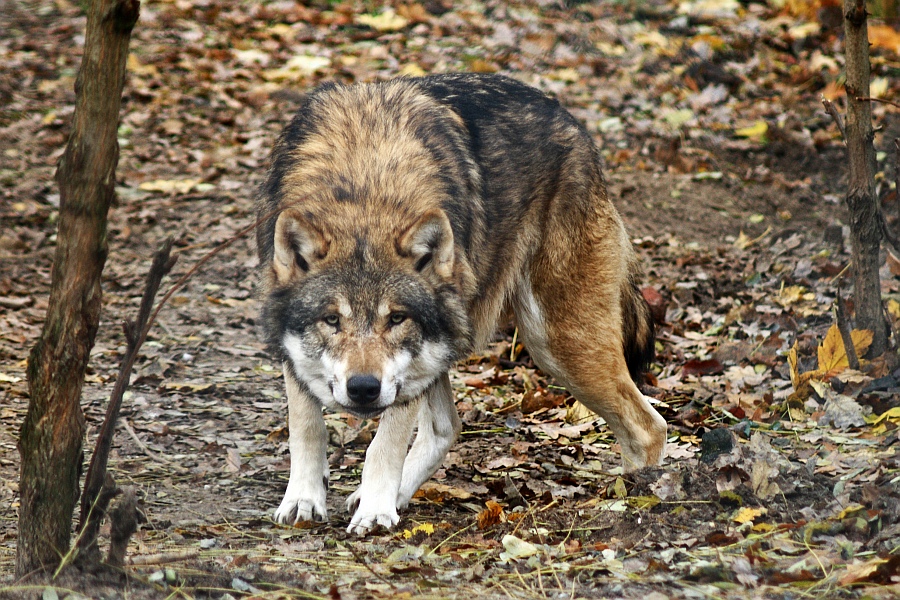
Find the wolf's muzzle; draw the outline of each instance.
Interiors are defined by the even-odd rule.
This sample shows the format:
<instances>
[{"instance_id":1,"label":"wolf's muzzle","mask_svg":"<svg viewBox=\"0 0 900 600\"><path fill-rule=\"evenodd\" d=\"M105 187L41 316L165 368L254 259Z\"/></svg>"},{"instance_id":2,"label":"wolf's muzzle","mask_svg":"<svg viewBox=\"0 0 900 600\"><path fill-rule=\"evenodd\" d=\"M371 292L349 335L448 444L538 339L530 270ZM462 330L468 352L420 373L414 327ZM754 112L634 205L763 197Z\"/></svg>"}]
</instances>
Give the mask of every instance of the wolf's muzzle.
<instances>
[{"instance_id":1,"label":"wolf's muzzle","mask_svg":"<svg viewBox=\"0 0 900 600\"><path fill-rule=\"evenodd\" d=\"M347 380L347 394L351 401L357 404L364 405L374 402L380 397L381 389L380 381L375 377L371 375L354 375Z\"/></svg>"}]
</instances>

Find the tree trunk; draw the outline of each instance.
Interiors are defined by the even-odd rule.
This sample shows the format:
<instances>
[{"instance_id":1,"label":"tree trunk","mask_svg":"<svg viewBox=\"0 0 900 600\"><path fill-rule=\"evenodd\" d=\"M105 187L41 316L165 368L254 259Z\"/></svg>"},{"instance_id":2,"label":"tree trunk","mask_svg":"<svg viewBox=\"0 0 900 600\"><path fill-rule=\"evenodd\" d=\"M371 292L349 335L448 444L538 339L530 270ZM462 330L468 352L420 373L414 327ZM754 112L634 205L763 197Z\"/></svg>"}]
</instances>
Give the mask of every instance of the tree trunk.
<instances>
[{"instance_id":1,"label":"tree trunk","mask_svg":"<svg viewBox=\"0 0 900 600\"><path fill-rule=\"evenodd\" d=\"M130 35L139 14L140 0L93 0L89 9L83 59L75 85L77 97L71 135L55 176L60 187L60 217L48 310L41 335L30 354L27 374L30 393L29 408L20 432L19 451L21 455L19 516L16 573L20 578L37 570L55 568L69 549L73 512L77 500L85 424L80 399L85 370L98 326L101 306L100 278L107 254L107 214L114 197L115 171L118 159L117 129Z\"/></svg>"},{"instance_id":2,"label":"tree trunk","mask_svg":"<svg viewBox=\"0 0 900 600\"><path fill-rule=\"evenodd\" d=\"M880 209L876 195L874 179L876 164L871 105L869 101L856 99L869 96L870 67L865 4L864 0L844 0L843 6L845 34L846 86L848 105L845 128L849 160L849 185L847 197L850 219L851 254L854 278L854 298L857 327L872 330L874 334L869 356L878 356L887 349L887 329L882 306L879 270L879 255L882 236Z\"/></svg>"}]
</instances>

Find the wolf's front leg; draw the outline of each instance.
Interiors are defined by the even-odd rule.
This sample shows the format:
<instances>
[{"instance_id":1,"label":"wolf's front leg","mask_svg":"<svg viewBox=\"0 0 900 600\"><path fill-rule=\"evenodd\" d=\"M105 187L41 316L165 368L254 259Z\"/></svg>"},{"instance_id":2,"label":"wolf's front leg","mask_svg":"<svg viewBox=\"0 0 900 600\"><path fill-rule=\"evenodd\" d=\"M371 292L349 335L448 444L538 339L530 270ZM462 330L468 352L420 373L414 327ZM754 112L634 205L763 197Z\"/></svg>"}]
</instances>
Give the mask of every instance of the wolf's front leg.
<instances>
[{"instance_id":1,"label":"wolf's front leg","mask_svg":"<svg viewBox=\"0 0 900 600\"><path fill-rule=\"evenodd\" d=\"M327 434L321 406L310 394L299 386L289 369L285 366L284 371L288 403L288 415L290 458L290 479L283 499L275 514L275 520L280 523L289 525L302 521L327 521L326 498L326 491L328 479L327 448Z\"/></svg>"},{"instance_id":2,"label":"wolf's front leg","mask_svg":"<svg viewBox=\"0 0 900 600\"><path fill-rule=\"evenodd\" d=\"M390 528L398 522L397 502L408 446L418 409L418 402L414 401L400 406L392 405L383 414L376 434L367 451L360 486L347 500L348 510L356 510L346 531L362 536L377 525Z\"/></svg>"},{"instance_id":3,"label":"wolf's front leg","mask_svg":"<svg viewBox=\"0 0 900 600\"><path fill-rule=\"evenodd\" d=\"M443 374L425 393L419 412L417 435L404 464L401 484L397 500L398 509L405 508L414 494L425 481L429 479L440 466L444 458L460 432L461 424L454 401L448 374Z\"/></svg>"}]
</instances>

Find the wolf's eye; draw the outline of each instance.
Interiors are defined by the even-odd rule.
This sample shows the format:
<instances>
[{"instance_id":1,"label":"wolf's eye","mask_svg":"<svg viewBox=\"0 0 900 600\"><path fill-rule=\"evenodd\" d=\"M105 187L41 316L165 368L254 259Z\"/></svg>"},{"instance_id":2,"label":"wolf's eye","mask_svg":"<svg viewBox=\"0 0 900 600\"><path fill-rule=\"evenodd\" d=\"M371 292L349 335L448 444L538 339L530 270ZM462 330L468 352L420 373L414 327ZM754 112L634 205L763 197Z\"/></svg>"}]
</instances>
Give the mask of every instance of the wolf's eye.
<instances>
[{"instance_id":1,"label":"wolf's eye","mask_svg":"<svg viewBox=\"0 0 900 600\"><path fill-rule=\"evenodd\" d=\"M328 314L322 319L326 324L330 326L335 327L339 324L339 316L335 314Z\"/></svg>"},{"instance_id":2,"label":"wolf's eye","mask_svg":"<svg viewBox=\"0 0 900 600\"><path fill-rule=\"evenodd\" d=\"M389 321L391 325L398 325L404 322L407 318L407 314L400 312L392 312L389 317Z\"/></svg>"}]
</instances>

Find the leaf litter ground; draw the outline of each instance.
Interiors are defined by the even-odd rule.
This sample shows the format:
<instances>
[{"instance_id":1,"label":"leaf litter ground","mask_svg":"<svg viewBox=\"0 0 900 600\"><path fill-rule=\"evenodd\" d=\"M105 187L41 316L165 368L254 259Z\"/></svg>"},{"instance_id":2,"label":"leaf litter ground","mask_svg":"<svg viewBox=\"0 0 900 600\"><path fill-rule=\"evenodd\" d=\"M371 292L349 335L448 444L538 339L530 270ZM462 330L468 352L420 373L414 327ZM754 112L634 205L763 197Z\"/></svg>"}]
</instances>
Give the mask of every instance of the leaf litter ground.
<instances>
[{"instance_id":1,"label":"leaf litter ground","mask_svg":"<svg viewBox=\"0 0 900 600\"><path fill-rule=\"evenodd\" d=\"M263 351L255 329L254 248L249 237L223 253L172 300L146 344L123 413L110 467L119 483L139 489L150 521L132 541L127 579L83 581L72 575L31 591L12 577L16 539L18 456L14 442L28 403L24 363L46 310L59 197L51 176L67 136L85 17L73 2L14 3L0 18L0 48L6 68L0 75L0 265L0 594L53 597L263 597L332 598L427 597L644 597L895 597L900 569L900 475L897 456L899 412L897 360L877 359L852 372L839 360L844 347L832 332L831 306L847 267L844 151L818 97L839 97L841 56L831 3L771 3L653 1L566 5L551 2L411 3L387 11L368 3L145 1L132 46L120 136L119 204L111 213L104 313L82 401L92 445L125 346L119 323L135 313L151 254L163 237L175 234L179 273L253 219L252 193L265 167L267 151L306 89L322 80L368 81L404 74L466 70L506 72L556 95L595 134L607 164L611 190L646 265L646 295L659 321L658 361L646 386L671 426L664 467L622 475L612 435L534 367L510 324L484 353L461 364L452 377L465 430L440 470L403 515L397 531L349 537L343 501L358 483L365 448L376 423L330 415L330 524L285 528L270 520L288 479L284 396L278 368ZM896 32L874 22L874 88L896 100ZM882 285L892 322L900 317L898 263L886 256ZM877 145L887 159L899 122L888 106L876 105ZM890 164L880 176L887 210L897 204Z\"/></svg>"}]
</instances>

